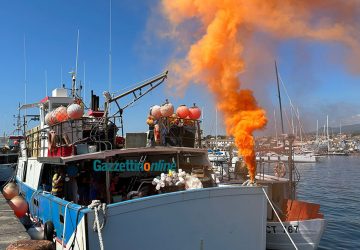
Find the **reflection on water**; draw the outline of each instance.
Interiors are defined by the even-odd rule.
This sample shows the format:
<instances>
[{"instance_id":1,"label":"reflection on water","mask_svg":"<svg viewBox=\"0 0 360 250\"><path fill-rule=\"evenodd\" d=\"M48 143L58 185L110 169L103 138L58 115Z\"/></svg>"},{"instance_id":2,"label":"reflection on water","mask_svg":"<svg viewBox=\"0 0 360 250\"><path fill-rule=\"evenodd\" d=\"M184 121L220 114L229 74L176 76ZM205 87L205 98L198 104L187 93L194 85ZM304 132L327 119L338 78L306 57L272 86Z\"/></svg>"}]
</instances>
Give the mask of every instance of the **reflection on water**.
<instances>
[{"instance_id":1,"label":"reflection on water","mask_svg":"<svg viewBox=\"0 0 360 250\"><path fill-rule=\"evenodd\" d=\"M301 175L301 179L298 185L298 199L306 200L310 202L319 203L328 223L321 241L319 249L360 249L360 192L359 188L360 182L360 157L355 157L333 156L322 158L317 164L295 164Z\"/></svg>"}]
</instances>

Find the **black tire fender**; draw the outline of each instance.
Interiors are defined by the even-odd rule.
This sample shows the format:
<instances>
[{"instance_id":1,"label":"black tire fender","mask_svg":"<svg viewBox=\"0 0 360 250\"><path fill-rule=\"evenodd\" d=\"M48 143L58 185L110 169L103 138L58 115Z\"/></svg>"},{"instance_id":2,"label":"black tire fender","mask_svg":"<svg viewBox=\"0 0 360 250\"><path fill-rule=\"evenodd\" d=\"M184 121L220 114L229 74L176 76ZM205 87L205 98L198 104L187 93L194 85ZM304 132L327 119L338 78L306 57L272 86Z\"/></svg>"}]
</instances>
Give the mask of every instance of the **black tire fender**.
<instances>
[{"instance_id":1,"label":"black tire fender","mask_svg":"<svg viewBox=\"0 0 360 250\"><path fill-rule=\"evenodd\" d=\"M54 225L52 221L46 221L44 225L44 240L46 240L53 241L55 230L55 229Z\"/></svg>"}]
</instances>

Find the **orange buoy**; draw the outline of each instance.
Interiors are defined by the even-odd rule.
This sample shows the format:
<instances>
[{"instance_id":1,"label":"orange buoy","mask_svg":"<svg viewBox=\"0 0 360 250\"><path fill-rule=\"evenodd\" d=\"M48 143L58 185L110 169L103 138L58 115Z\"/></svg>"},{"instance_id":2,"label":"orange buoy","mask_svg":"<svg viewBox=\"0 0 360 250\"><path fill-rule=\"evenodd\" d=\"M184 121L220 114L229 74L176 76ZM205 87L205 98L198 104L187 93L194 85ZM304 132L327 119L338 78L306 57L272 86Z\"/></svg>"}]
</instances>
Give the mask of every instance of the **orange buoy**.
<instances>
[{"instance_id":1,"label":"orange buoy","mask_svg":"<svg viewBox=\"0 0 360 250\"><path fill-rule=\"evenodd\" d=\"M156 120L160 119L162 115L161 114L161 110L160 112L161 107L158 105L154 105L151 109L150 113L154 118Z\"/></svg>"},{"instance_id":2,"label":"orange buoy","mask_svg":"<svg viewBox=\"0 0 360 250\"><path fill-rule=\"evenodd\" d=\"M10 200L19 194L19 189L16 183L12 182L9 182L3 189L3 195L5 199Z\"/></svg>"},{"instance_id":3,"label":"orange buoy","mask_svg":"<svg viewBox=\"0 0 360 250\"><path fill-rule=\"evenodd\" d=\"M194 102L194 104L192 108L191 106L189 109L189 118L192 119L196 120L200 118L201 116L201 109L196 106Z\"/></svg>"},{"instance_id":4,"label":"orange buoy","mask_svg":"<svg viewBox=\"0 0 360 250\"><path fill-rule=\"evenodd\" d=\"M146 121L146 122L149 126L153 126L154 124L154 117L151 115L149 115Z\"/></svg>"},{"instance_id":5,"label":"orange buoy","mask_svg":"<svg viewBox=\"0 0 360 250\"><path fill-rule=\"evenodd\" d=\"M13 210L15 215L19 218L21 218L27 213L28 209L28 205L25 199L21 196L17 195L9 201L9 204L10 206Z\"/></svg>"},{"instance_id":6,"label":"orange buoy","mask_svg":"<svg viewBox=\"0 0 360 250\"><path fill-rule=\"evenodd\" d=\"M54 109L52 112L51 110L50 117L50 122L48 122L52 125L53 125L57 123L58 123L58 121L55 114Z\"/></svg>"},{"instance_id":7,"label":"orange buoy","mask_svg":"<svg viewBox=\"0 0 360 250\"><path fill-rule=\"evenodd\" d=\"M60 122L66 121L68 119L67 108L63 106L61 106L56 109L55 109L54 113L57 121Z\"/></svg>"},{"instance_id":8,"label":"orange buoy","mask_svg":"<svg viewBox=\"0 0 360 250\"><path fill-rule=\"evenodd\" d=\"M174 108L172 104L168 102L168 100L166 100L166 102L161 106L160 110L161 114L163 117L167 117L171 116L174 112Z\"/></svg>"},{"instance_id":9,"label":"orange buoy","mask_svg":"<svg viewBox=\"0 0 360 250\"><path fill-rule=\"evenodd\" d=\"M182 119L186 118L189 114L189 110L187 106L185 105L181 105L177 108L176 112L177 116Z\"/></svg>"}]
</instances>

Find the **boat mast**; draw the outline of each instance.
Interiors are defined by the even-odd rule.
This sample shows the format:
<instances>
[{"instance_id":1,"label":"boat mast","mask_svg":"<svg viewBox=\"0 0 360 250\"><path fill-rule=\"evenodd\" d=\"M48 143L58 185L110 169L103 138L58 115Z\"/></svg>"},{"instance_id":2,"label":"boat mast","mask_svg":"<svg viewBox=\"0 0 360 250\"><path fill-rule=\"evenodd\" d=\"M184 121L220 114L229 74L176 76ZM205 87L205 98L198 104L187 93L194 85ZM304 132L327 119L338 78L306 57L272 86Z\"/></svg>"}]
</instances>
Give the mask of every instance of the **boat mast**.
<instances>
[{"instance_id":1,"label":"boat mast","mask_svg":"<svg viewBox=\"0 0 360 250\"><path fill-rule=\"evenodd\" d=\"M340 136L342 133L342 124L340 119Z\"/></svg>"},{"instance_id":2,"label":"boat mast","mask_svg":"<svg viewBox=\"0 0 360 250\"><path fill-rule=\"evenodd\" d=\"M274 116L275 130L276 142L276 146L278 146L278 138L277 127L276 116L276 112L274 108Z\"/></svg>"},{"instance_id":3,"label":"boat mast","mask_svg":"<svg viewBox=\"0 0 360 250\"><path fill-rule=\"evenodd\" d=\"M277 64L275 60L275 66L277 82L278 99L279 101L280 116L281 120L281 127L282 131L281 129L282 134L284 134L284 126L283 121L282 108L281 97L279 83L279 78Z\"/></svg>"},{"instance_id":4,"label":"boat mast","mask_svg":"<svg viewBox=\"0 0 360 250\"><path fill-rule=\"evenodd\" d=\"M328 153L330 151L329 136L329 125L328 114L327 116L327 120L326 124L327 128L326 131L327 141L327 145Z\"/></svg>"},{"instance_id":5,"label":"boat mast","mask_svg":"<svg viewBox=\"0 0 360 250\"><path fill-rule=\"evenodd\" d=\"M26 49L26 37L24 33L23 47L24 57L24 93L25 91L24 95L25 99L24 97L24 104L28 103L27 102L27 66ZM27 110L25 110L25 115L27 114ZM25 126L24 128L24 135L25 133Z\"/></svg>"},{"instance_id":6,"label":"boat mast","mask_svg":"<svg viewBox=\"0 0 360 250\"><path fill-rule=\"evenodd\" d=\"M289 178L289 185L290 195L290 199L294 199L295 197L295 186L293 180L293 171L294 169L292 155L293 157L293 143L295 139L294 134L286 136L288 140L289 144L289 154L288 158ZM283 121L282 110L281 96L280 92L279 81L279 77L277 65L276 60L275 62L275 67L277 82L278 97L279 103L281 121L281 125L283 137L283 148L285 152L285 137Z\"/></svg>"},{"instance_id":7,"label":"boat mast","mask_svg":"<svg viewBox=\"0 0 360 250\"><path fill-rule=\"evenodd\" d=\"M215 150L217 147L218 143L217 138L218 140L217 136L218 138L218 132L217 128L218 130L217 126L218 124L217 117L218 119L217 114L217 108L216 106L215 121Z\"/></svg>"}]
</instances>

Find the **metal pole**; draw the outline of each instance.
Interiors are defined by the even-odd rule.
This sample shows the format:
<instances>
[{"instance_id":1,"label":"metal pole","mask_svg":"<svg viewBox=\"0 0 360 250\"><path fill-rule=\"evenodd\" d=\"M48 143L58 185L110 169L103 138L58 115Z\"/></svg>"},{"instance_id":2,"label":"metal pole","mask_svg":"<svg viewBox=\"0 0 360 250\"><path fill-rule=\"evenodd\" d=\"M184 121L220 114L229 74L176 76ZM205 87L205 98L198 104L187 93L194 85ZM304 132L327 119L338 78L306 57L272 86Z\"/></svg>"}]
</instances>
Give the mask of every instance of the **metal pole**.
<instances>
[{"instance_id":1,"label":"metal pole","mask_svg":"<svg viewBox=\"0 0 360 250\"><path fill-rule=\"evenodd\" d=\"M289 156L288 160L289 168L289 179L290 197L292 199L294 199L295 196L294 191L293 174L293 157L292 159L293 153L293 144L295 137L294 139L294 135L290 135L288 136L289 146Z\"/></svg>"},{"instance_id":2,"label":"metal pole","mask_svg":"<svg viewBox=\"0 0 360 250\"><path fill-rule=\"evenodd\" d=\"M279 81L278 70L276 60L275 62L275 68L276 72L277 84L278 95L279 105L280 112L281 122L282 134L284 134L284 127L283 120L282 109L281 96L280 92Z\"/></svg>"}]
</instances>

